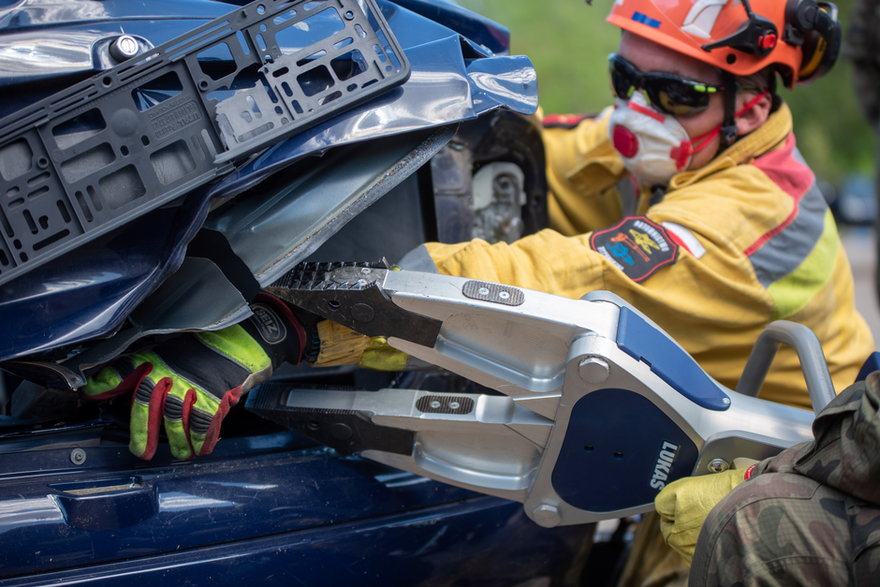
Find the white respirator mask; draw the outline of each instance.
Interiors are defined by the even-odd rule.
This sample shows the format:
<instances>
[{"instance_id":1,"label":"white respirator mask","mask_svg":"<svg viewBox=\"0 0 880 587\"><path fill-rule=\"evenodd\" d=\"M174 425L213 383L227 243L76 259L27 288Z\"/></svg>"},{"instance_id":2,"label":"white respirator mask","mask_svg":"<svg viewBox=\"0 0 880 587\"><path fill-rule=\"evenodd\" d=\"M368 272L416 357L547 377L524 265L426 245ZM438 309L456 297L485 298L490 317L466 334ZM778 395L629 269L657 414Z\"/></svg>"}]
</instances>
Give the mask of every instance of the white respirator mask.
<instances>
[{"instance_id":1,"label":"white respirator mask","mask_svg":"<svg viewBox=\"0 0 880 587\"><path fill-rule=\"evenodd\" d=\"M642 91L635 91L629 100L617 99L609 124L609 135L615 148L621 154L626 169L636 177L640 184L647 186L666 185L675 174L688 168L695 153L707 147L720 131L721 125L693 139L675 117L664 114L650 107Z\"/></svg>"}]
</instances>

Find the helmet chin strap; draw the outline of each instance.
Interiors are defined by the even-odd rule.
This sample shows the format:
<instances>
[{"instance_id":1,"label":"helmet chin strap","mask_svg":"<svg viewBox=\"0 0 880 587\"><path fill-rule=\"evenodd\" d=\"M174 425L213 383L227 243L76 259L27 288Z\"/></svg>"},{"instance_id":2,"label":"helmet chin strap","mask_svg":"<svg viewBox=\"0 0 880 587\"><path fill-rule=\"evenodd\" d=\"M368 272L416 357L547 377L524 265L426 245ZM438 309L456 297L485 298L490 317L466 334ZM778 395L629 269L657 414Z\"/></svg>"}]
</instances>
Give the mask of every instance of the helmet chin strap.
<instances>
[{"instance_id":1,"label":"helmet chin strap","mask_svg":"<svg viewBox=\"0 0 880 587\"><path fill-rule=\"evenodd\" d=\"M726 89L723 93L723 100L724 116L720 130L720 138L719 153L724 150L735 142L737 138L736 114L736 100L737 88L735 76L729 72L722 71L722 83Z\"/></svg>"}]
</instances>

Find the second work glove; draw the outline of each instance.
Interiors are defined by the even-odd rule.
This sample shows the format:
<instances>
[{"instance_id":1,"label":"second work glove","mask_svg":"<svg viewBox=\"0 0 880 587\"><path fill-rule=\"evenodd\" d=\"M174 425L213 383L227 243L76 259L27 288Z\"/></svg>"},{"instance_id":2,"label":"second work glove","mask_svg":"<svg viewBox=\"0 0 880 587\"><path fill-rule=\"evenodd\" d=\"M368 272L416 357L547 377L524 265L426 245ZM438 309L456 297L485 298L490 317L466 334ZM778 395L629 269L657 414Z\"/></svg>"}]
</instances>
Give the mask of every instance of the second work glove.
<instances>
[{"instance_id":1,"label":"second work glove","mask_svg":"<svg viewBox=\"0 0 880 587\"><path fill-rule=\"evenodd\" d=\"M98 400L108 399L132 391L130 451L141 459L152 459L157 448L160 428L163 424L173 456L182 460L211 453L219 438L221 423L229 411L249 389L269 378L274 368L286 360L298 365L309 343L309 335L288 306L272 296L260 294L251 306L253 316L241 323L220 330L181 335L154 348L122 357L92 376L81 390L86 398Z\"/></svg>"},{"instance_id":2,"label":"second work glove","mask_svg":"<svg viewBox=\"0 0 880 587\"><path fill-rule=\"evenodd\" d=\"M660 529L667 544L684 558L689 564L692 560L700 530L706 518L715 505L746 478L751 469L730 469L724 472L681 478L671 483L662 489L655 499L655 508L660 517Z\"/></svg>"},{"instance_id":3,"label":"second work glove","mask_svg":"<svg viewBox=\"0 0 880 587\"><path fill-rule=\"evenodd\" d=\"M387 340L383 337L369 337L332 321L326 320L318 323L316 327L320 342L320 350L314 362L314 366L322 367L353 364L364 368L383 371L399 371L406 368L409 358L407 354L388 345Z\"/></svg>"}]
</instances>

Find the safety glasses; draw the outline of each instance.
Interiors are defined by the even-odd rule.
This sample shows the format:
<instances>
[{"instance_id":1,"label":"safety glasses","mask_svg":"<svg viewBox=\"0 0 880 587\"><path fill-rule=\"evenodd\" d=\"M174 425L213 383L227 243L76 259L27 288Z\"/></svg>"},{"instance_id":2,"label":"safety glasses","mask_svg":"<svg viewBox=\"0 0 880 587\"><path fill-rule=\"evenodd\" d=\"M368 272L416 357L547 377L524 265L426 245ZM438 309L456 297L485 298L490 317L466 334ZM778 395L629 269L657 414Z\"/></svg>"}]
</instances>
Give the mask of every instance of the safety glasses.
<instances>
[{"instance_id":1,"label":"safety glasses","mask_svg":"<svg viewBox=\"0 0 880 587\"><path fill-rule=\"evenodd\" d=\"M628 101L636 89L644 90L653 106L663 113L675 116L687 116L697 113L708 108L710 97L714 94L725 89L723 85L706 83L687 79L670 73L642 73L631 63L617 54L610 54L609 65L613 89L617 97Z\"/></svg>"}]
</instances>

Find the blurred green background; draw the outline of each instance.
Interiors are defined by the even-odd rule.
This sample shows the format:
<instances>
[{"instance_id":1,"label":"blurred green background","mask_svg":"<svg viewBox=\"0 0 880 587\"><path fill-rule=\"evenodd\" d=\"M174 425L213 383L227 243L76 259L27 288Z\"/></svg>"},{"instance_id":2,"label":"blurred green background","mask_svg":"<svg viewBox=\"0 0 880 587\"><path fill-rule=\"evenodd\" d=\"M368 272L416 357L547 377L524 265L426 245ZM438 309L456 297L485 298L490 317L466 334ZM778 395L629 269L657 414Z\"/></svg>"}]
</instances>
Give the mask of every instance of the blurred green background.
<instances>
[{"instance_id":1,"label":"blurred green background","mask_svg":"<svg viewBox=\"0 0 880 587\"><path fill-rule=\"evenodd\" d=\"M511 34L511 53L528 55L534 62L538 74L540 102L546 113L567 113L596 112L611 103L606 56L616 49L620 30L604 21L614 0L594 0L591 7L582 0L458 0L459 5L483 14L508 28ZM871 174L874 166L874 137L862 114L854 91L851 63L842 57L829 74L815 82L790 92L783 89L782 95L794 112L796 133L800 150L820 178L837 186L849 174ZM846 26L852 0L841 0L837 2L840 11L840 21Z\"/></svg>"}]
</instances>

